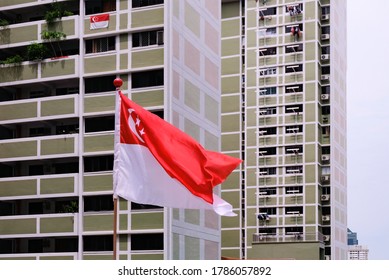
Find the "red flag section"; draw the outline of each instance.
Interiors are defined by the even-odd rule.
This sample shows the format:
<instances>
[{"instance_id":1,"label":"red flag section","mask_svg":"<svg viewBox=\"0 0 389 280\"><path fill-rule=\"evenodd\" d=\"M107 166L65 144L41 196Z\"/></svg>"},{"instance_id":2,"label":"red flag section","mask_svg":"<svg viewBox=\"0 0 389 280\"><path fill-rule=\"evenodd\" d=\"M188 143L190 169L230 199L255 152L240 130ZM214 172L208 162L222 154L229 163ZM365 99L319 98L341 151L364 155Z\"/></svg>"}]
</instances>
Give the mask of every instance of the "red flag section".
<instances>
[{"instance_id":1,"label":"red flag section","mask_svg":"<svg viewBox=\"0 0 389 280\"><path fill-rule=\"evenodd\" d=\"M100 14L102 15L98 15L90 16L90 28L91 30L95 29L106 28L109 26L109 14Z\"/></svg>"}]
</instances>

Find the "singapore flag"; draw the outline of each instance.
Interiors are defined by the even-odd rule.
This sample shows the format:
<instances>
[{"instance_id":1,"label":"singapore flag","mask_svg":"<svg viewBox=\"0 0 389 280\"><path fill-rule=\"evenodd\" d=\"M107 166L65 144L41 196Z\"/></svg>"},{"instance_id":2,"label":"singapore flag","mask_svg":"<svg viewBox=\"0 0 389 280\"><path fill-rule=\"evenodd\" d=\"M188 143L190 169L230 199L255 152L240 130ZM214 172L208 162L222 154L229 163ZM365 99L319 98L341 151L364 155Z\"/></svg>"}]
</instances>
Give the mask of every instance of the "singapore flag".
<instances>
[{"instance_id":1,"label":"singapore flag","mask_svg":"<svg viewBox=\"0 0 389 280\"><path fill-rule=\"evenodd\" d=\"M109 25L109 14L102 14L100 15L91 16L90 19L90 28L91 30L96 29L107 28Z\"/></svg>"},{"instance_id":2,"label":"singapore flag","mask_svg":"<svg viewBox=\"0 0 389 280\"><path fill-rule=\"evenodd\" d=\"M114 195L122 197L128 200L142 204L148 204L175 208L198 209L211 209L220 215L229 216L235 216L231 205L213 193L213 188L223 182L232 171L240 164L242 160L216 152L206 150L192 138L177 128L138 105L119 92L120 98L120 115L116 118L115 131L114 189Z\"/></svg>"}]
</instances>

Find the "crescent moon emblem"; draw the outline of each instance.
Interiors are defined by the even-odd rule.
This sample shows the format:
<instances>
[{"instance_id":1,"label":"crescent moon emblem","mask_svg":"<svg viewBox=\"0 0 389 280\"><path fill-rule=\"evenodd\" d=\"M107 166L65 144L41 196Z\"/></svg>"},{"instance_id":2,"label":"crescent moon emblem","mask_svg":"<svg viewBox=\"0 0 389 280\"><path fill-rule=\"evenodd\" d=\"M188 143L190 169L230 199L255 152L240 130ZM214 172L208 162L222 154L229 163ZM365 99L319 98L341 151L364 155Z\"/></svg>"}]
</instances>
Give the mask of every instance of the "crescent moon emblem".
<instances>
[{"instance_id":1,"label":"crescent moon emblem","mask_svg":"<svg viewBox=\"0 0 389 280\"><path fill-rule=\"evenodd\" d=\"M132 109L128 109L129 113L128 124L130 129L139 140L143 143L144 143L144 141L140 135L138 133L136 129L136 125L132 117L131 118L131 114L133 110Z\"/></svg>"},{"instance_id":2,"label":"crescent moon emblem","mask_svg":"<svg viewBox=\"0 0 389 280\"><path fill-rule=\"evenodd\" d=\"M93 18L92 16L92 22L94 22L94 23L98 21L98 19L95 15Z\"/></svg>"}]
</instances>

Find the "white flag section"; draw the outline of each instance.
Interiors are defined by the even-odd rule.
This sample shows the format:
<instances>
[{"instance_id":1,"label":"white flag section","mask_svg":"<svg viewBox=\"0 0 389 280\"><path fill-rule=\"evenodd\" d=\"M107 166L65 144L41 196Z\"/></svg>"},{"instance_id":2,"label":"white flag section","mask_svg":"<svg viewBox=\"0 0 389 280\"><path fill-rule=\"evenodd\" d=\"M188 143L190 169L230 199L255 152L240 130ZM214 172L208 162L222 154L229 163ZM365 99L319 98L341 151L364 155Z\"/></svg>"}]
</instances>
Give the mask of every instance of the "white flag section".
<instances>
[{"instance_id":1,"label":"white flag section","mask_svg":"<svg viewBox=\"0 0 389 280\"><path fill-rule=\"evenodd\" d=\"M128 200L142 204L148 204L175 208L198 209L205 209L214 210L217 214L225 216L237 216L232 211L232 206L214 194L214 198L213 205L194 195L177 180L170 177L150 152L148 148L142 145L126 144L118 144L115 153L119 158L115 163L115 170L117 186L115 191L116 195L124 198Z\"/></svg>"},{"instance_id":2,"label":"white flag section","mask_svg":"<svg viewBox=\"0 0 389 280\"><path fill-rule=\"evenodd\" d=\"M90 29L92 30L96 29L107 28L109 25L109 14L100 14L102 15L91 16L90 19Z\"/></svg>"},{"instance_id":3,"label":"white flag section","mask_svg":"<svg viewBox=\"0 0 389 280\"><path fill-rule=\"evenodd\" d=\"M223 182L232 171L240 164L241 160L216 152L207 150L185 133L130 100L120 92L117 103L115 127L114 193L114 195L141 204L148 204L166 207L192 209L213 209L217 214L227 216L236 216L231 205L213 193L213 188Z\"/></svg>"}]
</instances>

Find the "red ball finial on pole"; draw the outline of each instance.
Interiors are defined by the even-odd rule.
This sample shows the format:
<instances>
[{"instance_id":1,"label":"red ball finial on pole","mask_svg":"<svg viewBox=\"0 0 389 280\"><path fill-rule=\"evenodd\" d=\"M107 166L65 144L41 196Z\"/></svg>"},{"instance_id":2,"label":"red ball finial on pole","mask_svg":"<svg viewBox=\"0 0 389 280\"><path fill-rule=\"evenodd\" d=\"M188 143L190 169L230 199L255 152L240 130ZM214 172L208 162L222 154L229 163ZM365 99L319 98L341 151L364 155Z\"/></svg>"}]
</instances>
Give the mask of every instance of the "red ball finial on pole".
<instances>
[{"instance_id":1,"label":"red ball finial on pole","mask_svg":"<svg viewBox=\"0 0 389 280\"><path fill-rule=\"evenodd\" d=\"M118 78L116 78L113 82L113 83L116 88L120 88L121 87L123 83L122 79Z\"/></svg>"}]
</instances>

